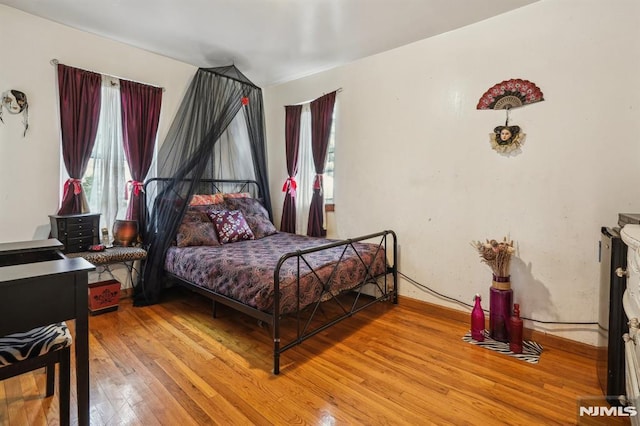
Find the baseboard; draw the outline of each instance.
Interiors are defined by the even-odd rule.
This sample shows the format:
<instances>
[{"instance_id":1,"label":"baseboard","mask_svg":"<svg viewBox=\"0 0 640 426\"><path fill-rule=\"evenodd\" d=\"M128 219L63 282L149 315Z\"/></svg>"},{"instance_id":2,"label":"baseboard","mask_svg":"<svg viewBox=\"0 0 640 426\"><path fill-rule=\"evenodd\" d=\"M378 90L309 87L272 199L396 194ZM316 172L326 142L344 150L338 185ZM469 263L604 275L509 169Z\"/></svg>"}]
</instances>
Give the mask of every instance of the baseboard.
<instances>
[{"instance_id":1,"label":"baseboard","mask_svg":"<svg viewBox=\"0 0 640 426\"><path fill-rule=\"evenodd\" d=\"M597 356L598 347L547 333L530 329L525 327L523 331L523 338L527 340L532 340L540 344L544 347L552 348L583 356L595 360ZM461 311L420 300L404 296L399 296L399 304L421 312L455 321L466 323L470 323L470 313Z\"/></svg>"}]
</instances>

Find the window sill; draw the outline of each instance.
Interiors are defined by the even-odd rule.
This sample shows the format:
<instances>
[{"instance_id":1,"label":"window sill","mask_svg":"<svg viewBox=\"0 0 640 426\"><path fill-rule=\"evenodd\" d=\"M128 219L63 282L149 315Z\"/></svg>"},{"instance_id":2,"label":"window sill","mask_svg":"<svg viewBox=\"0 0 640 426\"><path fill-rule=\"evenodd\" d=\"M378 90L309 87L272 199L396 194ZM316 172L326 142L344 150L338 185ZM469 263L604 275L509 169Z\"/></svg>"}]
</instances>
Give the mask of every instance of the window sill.
<instances>
[{"instance_id":1,"label":"window sill","mask_svg":"<svg viewBox=\"0 0 640 426\"><path fill-rule=\"evenodd\" d=\"M325 212L334 212L335 210L335 204L331 203L332 204L325 204Z\"/></svg>"}]
</instances>

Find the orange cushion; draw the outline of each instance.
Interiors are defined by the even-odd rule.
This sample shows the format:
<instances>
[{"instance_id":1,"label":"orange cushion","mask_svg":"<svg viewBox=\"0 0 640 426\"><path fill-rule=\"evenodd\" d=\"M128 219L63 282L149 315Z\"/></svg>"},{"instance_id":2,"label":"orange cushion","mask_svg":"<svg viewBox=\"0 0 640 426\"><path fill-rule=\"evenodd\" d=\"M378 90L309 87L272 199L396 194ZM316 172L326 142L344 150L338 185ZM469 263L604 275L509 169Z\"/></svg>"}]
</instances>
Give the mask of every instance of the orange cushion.
<instances>
[{"instance_id":1,"label":"orange cushion","mask_svg":"<svg viewBox=\"0 0 640 426\"><path fill-rule=\"evenodd\" d=\"M190 202L190 205L205 205L218 204L223 202L224 198L222 193L217 193L215 194L194 194Z\"/></svg>"}]
</instances>

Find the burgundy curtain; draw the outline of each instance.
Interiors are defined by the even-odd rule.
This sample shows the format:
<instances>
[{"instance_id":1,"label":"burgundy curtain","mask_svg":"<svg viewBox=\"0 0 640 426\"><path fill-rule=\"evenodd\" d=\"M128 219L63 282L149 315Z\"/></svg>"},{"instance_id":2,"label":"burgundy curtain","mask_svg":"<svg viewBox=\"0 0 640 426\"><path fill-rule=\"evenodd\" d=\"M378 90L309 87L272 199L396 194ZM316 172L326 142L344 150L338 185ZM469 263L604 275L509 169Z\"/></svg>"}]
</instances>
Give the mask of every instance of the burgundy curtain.
<instances>
[{"instance_id":1,"label":"burgundy curtain","mask_svg":"<svg viewBox=\"0 0 640 426\"><path fill-rule=\"evenodd\" d=\"M120 80L121 108L124 149L132 179L126 184L127 194L131 196L125 217L129 220L138 220L140 229L144 229L144 225L140 207L140 193L143 187L143 182L152 163L162 99L162 89L160 88L125 80Z\"/></svg>"},{"instance_id":2,"label":"burgundy curtain","mask_svg":"<svg viewBox=\"0 0 640 426\"><path fill-rule=\"evenodd\" d=\"M281 232L296 233L296 194L297 184L295 180L298 169L298 160L300 133L300 121L302 105L292 105L290 106L285 106L286 115L285 122L285 141L286 157L288 177L285 182L282 190L286 193L284 201L280 228Z\"/></svg>"},{"instance_id":3,"label":"burgundy curtain","mask_svg":"<svg viewBox=\"0 0 640 426\"><path fill-rule=\"evenodd\" d=\"M58 75L60 106L62 146L63 159L70 178L65 182L62 202L58 214L74 214L86 212L87 208L85 196L82 189L81 180L85 173L90 156L94 146L97 133L101 100L101 75L96 73L67 66L62 64L58 64Z\"/></svg>"},{"instance_id":4,"label":"burgundy curtain","mask_svg":"<svg viewBox=\"0 0 640 426\"><path fill-rule=\"evenodd\" d=\"M316 174L313 186L313 193L310 208L307 235L317 237L321 237L326 236L326 230L324 227L324 216L323 214L324 204L322 188L322 177L324 170L329 139L332 122L336 91L334 91L311 102L310 108L311 114L312 150L313 157Z\"/></svg>"}]
</instances>

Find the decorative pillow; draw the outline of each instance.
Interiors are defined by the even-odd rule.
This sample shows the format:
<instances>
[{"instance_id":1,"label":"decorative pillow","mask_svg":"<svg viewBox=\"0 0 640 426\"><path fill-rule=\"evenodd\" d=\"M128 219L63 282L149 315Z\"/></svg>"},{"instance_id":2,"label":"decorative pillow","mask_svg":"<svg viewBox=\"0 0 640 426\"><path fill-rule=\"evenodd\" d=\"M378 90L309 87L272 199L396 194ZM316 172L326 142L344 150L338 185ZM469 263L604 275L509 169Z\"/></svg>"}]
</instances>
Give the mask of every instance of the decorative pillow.
<instances>
[{"instance_id":1,"label":"decorative pillow","mask_svg":"<svg viewBox=\"0 0 640 426\"><path fill-rule=\"evenodd\" d=\"M228 199L247 198L251 198L251 194L247 192L238 192L236 193L224 193L223 196L224 199Z\"/></svg>"},{"instance_id":2,"label":"decorative pillow","mask_svg":"<svg viewBox=\"0 0 640 426\"><path fill-rule=\"evenodd\" d=\"M254 235L255 239L259 239L277 232L276 228L271 222L268 216L268 213L259 200L254 198L231 198L225 200L224 205L230 210L240 210L243 214L248 224Z\"/></svg>"},{"instance_id":3,"label":"decorative pillow","mask_svg":"<svg viewBox=\"0 0 640 426\"><path fill-rule=\"evenodd\" d=\"M227 210L227 209L224 203L219 204L198 205L188 206L188 212L198 212L204 216L204 221L210 222L210 219L207 213L211 210Z\"/></svg>"},{"instance_id":4,"label":"decorative pillow","mask_svg":"<svg viewBox=\"0 0 640 426\"><path fill-rule=\"evenodd\" d=\"M220 244L218 240L214 226L209 220L208 216L204 213L196 210L189 209L185 214L176 236L176 244L178 247L197 246L216 246Z\"/></svg>"},{"instance_id":5,"label":"decorative pillow","mask_svg":"<svg viewBox=\"0 0 640 426\"><path fill-rule=\"evenodd\" d=\"M253 234L255 239L259 239L273 234L277 233L277 230L270 220L262 215L249 214L245 216L247 223Z\"/></svg>"},{"instance_id":6,"label":"decorative pillow","mask_svg":"<svg viewBox=\"0 0 640 426\"><path fill-rule=\"evenodd\" d=\"M206 210L201 210L200 207L202 206L189 206L182 219L181 223L200 222L211 222L208 216Z\"/></svg>"},{"instance_id":7,"label":"decorative pillow","mask_svg":"<svg viewBox=\"0 0 640 426\"><path fill-rule=\"evenodd\" d=\"M190 204L191 206L200 205L204 205L219 204L224 201L224 197L222 193L216 193L214 194L194 194L191 199Z\"/></svg>"},{"instance_id":8,"label":"decorative pillow","mask_svg":"<svg viewBox=\"0 0 640 426\"><path fill-rule=\"evenodd\" d=\"M226 210L218 211L212 210L208 212L210 220L212 221L217 233L218 240L221 244L230 243L242 240L247 240L254 239L254 236L246 221L244 216L241 211L237 210L230 211Z\"/></svg>"},{"instance_id":9,"label":"decorative pillow","mask_svg":"<svg viewBox=\"0 0 640 426\"><path fill-rule=\"evenodd\" d=\"M231 198L229 199L225 199L224 203L225 207L229 210L240 210L245 216L250 215L262 215L267 218L269 217L267 210L263 206L259 200L252 198Z\"/></svg>"}]
</instances>

